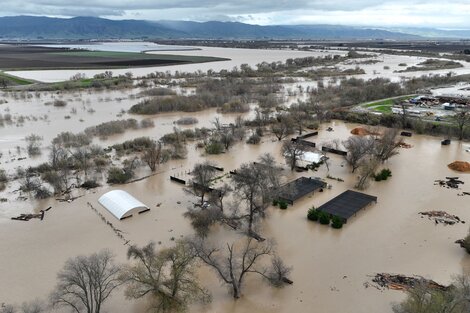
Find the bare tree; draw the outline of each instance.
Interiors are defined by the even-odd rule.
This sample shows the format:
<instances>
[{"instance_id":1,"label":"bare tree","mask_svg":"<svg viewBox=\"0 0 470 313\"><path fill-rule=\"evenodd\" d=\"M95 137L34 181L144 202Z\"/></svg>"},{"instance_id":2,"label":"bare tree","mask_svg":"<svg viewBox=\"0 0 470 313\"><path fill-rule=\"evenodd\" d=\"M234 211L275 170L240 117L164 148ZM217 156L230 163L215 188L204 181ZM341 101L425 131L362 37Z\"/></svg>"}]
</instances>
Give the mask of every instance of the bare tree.
<instances>
[{"instance_id":1,"label":"bare tree","mask_svg":"<svg viewBox=\"0 0 470 313\"><path fill-rule=\"evenodd\" d=\"M297 130L300 136L301 135L302 135L306 123L311 117L308 113L307 107L304 103L299 103L291 105L289 112L290 112L290 116L294 122L294 126Z\"/></svg>"},{"instance_id":2,"label":"bare tree","mask_svg":"<svg viewBox=\"0 0 470 313\"><path fill-rule=\"evenodd\" d=\"M219 139L220 143L224 146L225 150L229 150L230 147L234 144L235 140L234 136L232 131L231 131L227 128L222 128L219 132Z\"/></svg>"},{"instance_id":3,"label":"bare tree","mask_svg":"<svg viewBox=\"0 0 470 313\"><path fill-rule=\"evenodd\" d=\"M214 168L214 164L209 161L204 162L196 164L193 169L191 173L192 177L191 182L192 189L191 190L194 194L200 198L200 205L204 204L206 194L208 194L211 190L211 184L217 173L216 169Z\"/></svg>"},{"instance_id":4,"label":"bare tree","mask_svg":"<svg viewBox=\"0 0 470 313\"><path fill-rule=\"evenodd\" d=\"M29 156L35 156L41 154L41 141L44 139L40 136L35 134L32 134L25 137L25 141L27 142L27 151Z\"/></svg>"},{"instance_id":5,"label":"bare tree","mask_svg":"<svg viewBox=\"0 0 470 313\"><path fill-rule=\"evenodd\" d=\"M345 159L352 168L352 173L354 173L357 168L359 168L361 162L363 158L372 153L373 153L374 149L375 140L371 137L367 137L351 136L347 140L343 141L343 145L346 149L348 153Z\"/></svg>"},{"instance_id":6,"label":"bare tree","mask_svg":"<svg viewBox=\"0 0 470 313\"><path fill-rule=\"evenodd\" d=\"M402 141L397 139L399 130L395 128L389 128L384 131L382 135L379 139L375 141L374 149L374 153L376 157L379 161L384 162L393 156L398 154L398 149Z\"/></svg>"},{"instance_id":7,"label":"bare tree","mask_svg":"<svg viewBox=\"0 0 470 313\"><path fill-rule=\"evenodd\" d=\"M100 313L103 304L109 297L114 290L122 284L118 278L120 268L114 264L113 256L109 250L103 250L88 256L79 256L68 260L63 268L58 275L58 283L51 295L51 302L54 307L64 306L69 308L75 312Z\"/></svg>"},{"instance_id":8,"label":"bare tree","mask_svg":"<svg viewBox=\"0 0 470 313\"><path fill-rule=\"evenodd\" d=\"M463 140L467 126L470 124L470 110L468 109L464 109L459 112L455 113L452 117L453 120L458 130L458 134L459 140Z\"/></svg>"},{"instance_id":9,"label":"bare tree","mask_svg":"<svg viewBox=\"0 0 470 313\"><path fill-rule=\"evenodd\" d=\"M258 240L263 240L259 235L254 232L254 224L257 219L264 216L265 210L272 201L273 197L275 196L280 184L279 180L281 175L280 168L276 166L273 158L269 155L265 155L260 158L258 162L247 164L243 164L240 168L236 170L236 174L231 176L234 184L233 188L240 203L245 205L245 213L237 213L237 218L246 220L248 224L248 234Z\"/></svg>"},{"instance_id":10,"label":"bare tree","mask_svg":"<svg viewBox=\"0 0 470 313\"><path fill-rule=\"evenodd\" d=\"M282 153L285 159L287 164L289 164L291 170L294 170L297 165L297 163L305 152L306 151L306 147L305 145L300 142L302 141L297 140L295 141L287 140L283 143L282 148Z\"/></svg>"},{"instance_id":11,"label":"bare tree","mask_svg":"<svg viewBox=\"0 0 470 313\"><path fill-rule=\"evenodd\" d=\"M277 117L278 123L274 124L271 126L271 130L278 140L280 141L293 133L293 125L294 123L292 119L289 115L285 114L282 114Z\"/></svg>"},{"instance_id":12,"label":"bare tree","mask_svg":"<svg viewBox=\"0 0 470 313\"><path fill-rule=\"evenodd\" d=\"M199 300L205 302L210 301L210 296L207 290L206 290L199 285L195 274L195 254L192 246L182 241L174 247L162 250L158 254L155 250L154 243L150 243L143 247L131 246L128 250L127 257L136 261L131 265L126 267L123 272L121 279L127 283L126 297L136 299L149 295L152 297L152 308L156 312L163 312L184 311L189 303Z\"/></svg>"},{"instance_id":13,"label":"bare tree","mask_svg":"<svg viewBox=\"0 0 470 313\"><path fill-rule=\"evenodd\" d=\"M145 150L142 156L142 161L147 164L152 172L156 172L157 166L165 161L165 158L162 149L162 143L160 142L153 142L151 146Z\"/></svg>"},{"instance_id":14,"label":"bare tree","mask_svg":"<svg viewBox=\"0 0 470 313\"><path fill-rule=\"evenodd\" d=\"M249 274L257 274L265 278L271 283L276 286L283 286L278 280L276 275L280 273L281 281L289 271L278 257L275 257L272 243L268 241L261 243L255 241L251 238L246 238L242 244L234 243L227 243L225 249L214 247L202 240L195 240L193 243L197 255L203 262L214 270L221 281L229 285L231 289L233 297L236 299L240 298L245 278ZM265 258L274 256L273 263L281 266L282 270L269 270L260 266L261 261ZM277 274L272 275L273 272Z\"/></svg>"},{"instance_id":15,"label":"bare tree","mask_svg":"<svg viewBox=\"0 0 470 313\"><path fill-rule=\"evenodd\" d=\"M361 190L366 189L370 180L374 174L379 164L379 160L374 157L369 157L371 158L367 158L363 159L360 163L359 170L359 175L356 187L357 188Z\"/></svg>"}]
</instances>

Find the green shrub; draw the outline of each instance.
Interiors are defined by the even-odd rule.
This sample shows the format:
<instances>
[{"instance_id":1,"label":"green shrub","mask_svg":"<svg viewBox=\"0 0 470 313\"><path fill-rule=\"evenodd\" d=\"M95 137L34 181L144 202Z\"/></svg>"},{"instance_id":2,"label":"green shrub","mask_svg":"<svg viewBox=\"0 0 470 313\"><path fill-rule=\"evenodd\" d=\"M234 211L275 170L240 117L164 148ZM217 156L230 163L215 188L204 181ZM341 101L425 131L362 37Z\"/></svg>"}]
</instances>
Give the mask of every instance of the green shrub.
<instances>
[{"instance_id":1,"label":"green shrub","mask_svg":"<svg viewBox=\"0 0 470 313\"><path fill-rule=\"evenodd\" d=\"M284 209L283 210L287 209L288 205L286 201L282 200L281 201L280 199L279 204L280 209Z\"/></svg>"},{"instance_id":2,"label":"green shrub","mask_svg":"<svg viewBox=\"0 0 470 313\"><path fill-rule=\"evenodd\" d=\"M382 169L380 172L374 175L375 181L378 181L387 180L389 176L390 177L392 176L391 171L388 169Z\"/></svg>"},{"instance_id":3,"label":"green shrub","mask_svg":"<svg viewBox=\"0 0 470 313\"><path fill-rule=\"evenodd\" d=\"M313 207L308 210L307 218L312 221L318 221L320 212Z\"/></svg>"},{"instance_id":4,"label":"green shrub","mask_svg":"<svg viewBox=\"0 0 470 313\"><path fill-rule=\"evenodd\" d=\"M274 206L278 206L279 202L277 199L273 199L272 204Z\"/></svg>"},{"instance_id":5,"label":"green shrub","mask_svg":"<svg viewBox=\"0 0 470 313\"><path fill-rule=\"evenodd\" d=\"M133 173L130 171L126 171L118 167L110 167L108 171L108 176L107 183L114 184L121 184L125 183L130 180L133 176Z\"/></svg>"},{"instance_id":6,"label":"green shrub","mask_svg":"<svg viewBox=\"0 0 470 313\"><path fill-rule=\"evenodd\" d=\"M319 220L320 224L325 225L329 225L330 223L330 215L326 213L322 212L320 212L319 215Z\"/></svg>"},{"instance_id":7,"label":"green shrub","mask_svg":"<svg viewBox=\"0 0 470 313\"><path fill-rule=\"evenodd\" d=\"M342 228L343 224L343 220L339 217L337 216L333 216L332 221L332 227L336 229L338 229Z\"/></svg>"}]
</instances>

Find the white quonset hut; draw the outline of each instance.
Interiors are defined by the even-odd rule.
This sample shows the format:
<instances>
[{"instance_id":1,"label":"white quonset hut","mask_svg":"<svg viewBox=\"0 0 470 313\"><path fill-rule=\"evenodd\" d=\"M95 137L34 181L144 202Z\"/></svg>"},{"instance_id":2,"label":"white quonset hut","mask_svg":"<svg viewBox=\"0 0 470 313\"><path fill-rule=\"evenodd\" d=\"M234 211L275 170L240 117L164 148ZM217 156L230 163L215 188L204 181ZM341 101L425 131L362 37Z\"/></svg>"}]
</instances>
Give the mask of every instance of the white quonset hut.
<instances>
[{"instance_id":1,"label":"white quonset hut","mask_svg":"<svg viewBox=\"0 0 470 313\"><path fill-rule=\"evenodd\" d=\"M105 208L118 219L121 220L125 218L130 217L135 213L142 213L150 210L147 206L138 200L128 193L122 190L114 190L106 193L99 198L98 201Z\"/></svg>"}]
</instances>

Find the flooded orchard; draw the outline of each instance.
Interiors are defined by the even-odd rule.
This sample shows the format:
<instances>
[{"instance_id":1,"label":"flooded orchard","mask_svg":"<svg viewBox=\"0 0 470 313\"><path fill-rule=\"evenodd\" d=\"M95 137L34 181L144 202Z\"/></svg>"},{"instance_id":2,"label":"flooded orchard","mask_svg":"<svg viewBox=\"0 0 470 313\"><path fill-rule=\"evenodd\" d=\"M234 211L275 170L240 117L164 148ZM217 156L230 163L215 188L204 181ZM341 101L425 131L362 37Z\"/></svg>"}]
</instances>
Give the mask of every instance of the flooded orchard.
<instances>
[{"instance_id":1,"label":"flooded orchard","mask_svg":"<svg viewBox=\"0 0 470 313\"><path fill-rule=\"evenodd\" d=\"M181 185L170 180L170 175L188 181L195 164L209 160L224 170L220 174L222 182L230 182L230 172L244 164L253 162L266 153L271 153L282 170L284 183L302 176L319 177L332 186L304 197L285 210L273 206L269 207L257 230L264 238L273 238L279 255L292 270L289 277L294 283L283 288L271 287L255 277L248 276L244 283L241 299L234 300L229 290L208 267L199 266L197 272L201 282L212 294L212 302L208 304L191 304L189 312L308 312L315 311L329 313L345 311L353 313L374 312L392 312L391 303L404 300L405 292L373 288L370 283L375 273L392 273L422 276L442 284L449 284L455 275L470 271L470 259L455 241L464 237L468 230L467 224L441 225L419 215L424 211L442 210L470 222L469 197L458 195L469 190L470 176L450 170L446 165L456 160L469 161L466 143L454 141L449 146L441 146L441 138L415 134L404 140L411 147L399 149L399 153L380 166L390 169L393 174L387 181L371 182L365 193L379 197L377 203L367 207L348 220L341 230L307 220L308 208L318 207L345 191L355 187L358 174L353 174L344 157L328 153L328 163L320 166L316 171L298 172L290 170L281 152L282 142L267 132L256 145L238 141L224 153L210 156L195 142L188 142L186 158L162 163L153 176L147 167L138 168L136 176L148 178L121 185L107 185L90 190L78 189L73 200L51 198L39 200L18 191L18 184L12 183L0 194L6 201L0 203L0 302L18 304L35 298L46 299L56 283L56 276L67 260L78 255L88 255L105 248L113 252L118 263L126 263L127 244L145 245L150 241L155 242L157 250L173 246L175 241L194 234L190 221L182 215L198 200ZM150 117L155 127L133 129L105 138L94 137L92 142L105 147L144 135L157 140L175 128L213 127L217 117L222 124L234 123L239 115L247 119L254 117L253 107L246 113L223 114L214 109L187 113L175 112L150 115L134 115L127 112L131 106L139 102L140 87L117 91L40 92L36 93L20 92L3 95L7 103L0 104L1 114L11 114L13 122L0 128L1 167L12 173L19 167L36 166L48 159L48 145L58 133L66 131L77 133L88 127L112 120L134 118L139 121ZM104 193L116 189L127 191L148 206L151 211L119 221L97 201ZM307 140L317 143L317 147L349 139L351 130L361 125L334 120L319 124L318 135ZM119 288L103 306L107 312L144 312L147 308L147 300L126 300L123 288ZM215 224L206 239L222 244L246 237L242 231ZM41 155L30 159L24 150L24 136L35 133L43 138ZM440 187L434 181L457 175L465 183L460 190ZM9 219L23 213L37 213L49 207L43 220L16 221ZM189 126L177 126L174 122L185 117L195 117L199 123ZM283 101L291 103L306 96L297 92L290 97L284 94ZM64 108L45 104L57 99L68 101ZM298 89L297 83L290 83L283 89ZM317 83L307 80L299 84L305 87ZM266 53L257 51L259 58L264 58ZM46 80L60 79L54 74ZM188 87L180 93L192 93Z\"/></svg>"}]
</instances>

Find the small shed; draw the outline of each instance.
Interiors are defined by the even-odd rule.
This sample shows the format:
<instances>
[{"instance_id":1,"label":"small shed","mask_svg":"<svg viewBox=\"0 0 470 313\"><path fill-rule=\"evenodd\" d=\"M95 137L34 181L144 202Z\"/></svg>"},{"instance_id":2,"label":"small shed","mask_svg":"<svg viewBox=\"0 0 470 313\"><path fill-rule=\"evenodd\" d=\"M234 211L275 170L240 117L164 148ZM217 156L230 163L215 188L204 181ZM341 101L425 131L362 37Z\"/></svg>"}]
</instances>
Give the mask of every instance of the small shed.
<instances>
[{"instance_id":1,"label":"small shed","mask_svg":"<svg viewBox=\"0 0 470 313\"><path fill-rule=\"evenodd\" d=\"M352 216L362 209L374 202L377 202L377 197L369 195L359 192L351 190L347 190L336 197L327 202L318 208L318 210L341 218L345 223Z\"/></svg>"},{"instance_id":2,"label":"small shed","mask_svg":"<svg viewBox=\"0 0 470 313\"><path fill-rule=\"evenodd\" d=\"M138 200L128 193L122 190L114 190L108 192L101 196L98 200L99 203L118 219L121 220L130 217L135 213L139 214L150 210L149 207L144 204Z\"/></svg>"}]
</instances>

